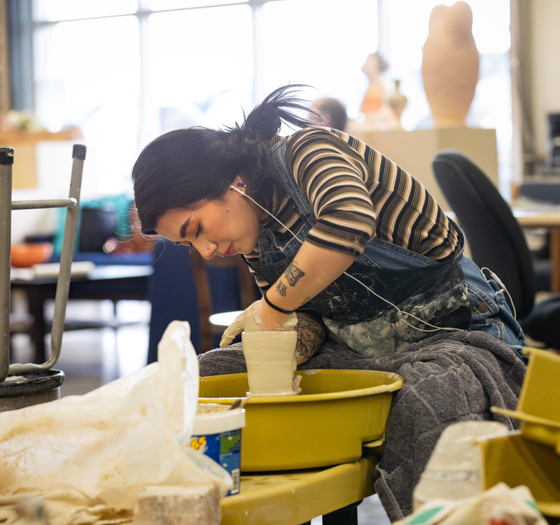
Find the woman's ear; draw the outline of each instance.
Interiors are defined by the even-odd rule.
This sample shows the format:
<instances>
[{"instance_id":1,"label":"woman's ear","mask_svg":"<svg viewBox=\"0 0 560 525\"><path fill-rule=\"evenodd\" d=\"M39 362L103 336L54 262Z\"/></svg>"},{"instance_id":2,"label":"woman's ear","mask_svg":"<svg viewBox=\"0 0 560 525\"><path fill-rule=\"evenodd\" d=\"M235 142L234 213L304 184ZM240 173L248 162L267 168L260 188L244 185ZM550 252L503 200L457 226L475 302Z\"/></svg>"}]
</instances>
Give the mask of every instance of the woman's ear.
<instances>
[{"instance_id":1,"label":"woman's ear","mask_svg":"<svg viewBox=\"0 0 560 525\"><path fill-rule=\"evenodd\" d=\"M242 195L245 195L246 189L246 187L242 180L238 175L234 180L230 186L230 190L233 190Z\"/></svg>"},{"instance_id":2,"label":"woman's ear","mask_svg":"<svg viewBox=\"0 0 560 525\"><path fill-rule=\"evenodd\" d=\"M239 176L234 179L234 181L230 185L229 190L238 193L243 197L245 197L246 189L246 187Z\"/></svg>"}]
</instances>

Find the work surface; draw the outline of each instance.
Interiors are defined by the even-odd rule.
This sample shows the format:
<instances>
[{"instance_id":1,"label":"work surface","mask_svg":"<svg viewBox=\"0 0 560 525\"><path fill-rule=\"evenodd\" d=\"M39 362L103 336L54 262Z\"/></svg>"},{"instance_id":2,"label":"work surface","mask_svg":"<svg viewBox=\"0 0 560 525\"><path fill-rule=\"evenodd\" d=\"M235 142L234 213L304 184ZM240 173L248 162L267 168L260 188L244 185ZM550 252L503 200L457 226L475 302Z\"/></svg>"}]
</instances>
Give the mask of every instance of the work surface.
<instances>
[{"instance_id":1,"label":"work surface","mask_svg":"<svg viewBox=\"0 0 560 525\"><path fill-rule=\"evenodd\" d=\"M147 300L147 290L148 280L153 272L153 267L149 265L107 265L96 267L85 275L72 275L69 292L69 299L98 300L110 300L116 302L120 300ZM35 347L35 362L40 363L45 361L45 345L44 338L50 329L50 323L45 319L44 308L46 301L55 297L58 275L33 277L32 271L26 272L15 272L11 282L11 290L20 290L25 294L29 313L33 319L31 326L24 331L31 334L32 340ZM73 329L96 328L110 326L106 321L94 321L73 325L71 321L67 322L65 329Z\"/></svg>"},{"instance_id":2,"label":"work surface","mask_svg":"<svg viewBox=\"0 0 560 525\"><path fill-rule=\"evenodd\" d=\"M560 292L560 206L544 205L538 208L528 209L530 208L513 207L512 212L519 224L523 228L547 228L550 232L551 276L550 274L551 291L556 293ZM455 214L452 212L445 212L450 218L455 219Z\"/></svg>"}]
</instances>

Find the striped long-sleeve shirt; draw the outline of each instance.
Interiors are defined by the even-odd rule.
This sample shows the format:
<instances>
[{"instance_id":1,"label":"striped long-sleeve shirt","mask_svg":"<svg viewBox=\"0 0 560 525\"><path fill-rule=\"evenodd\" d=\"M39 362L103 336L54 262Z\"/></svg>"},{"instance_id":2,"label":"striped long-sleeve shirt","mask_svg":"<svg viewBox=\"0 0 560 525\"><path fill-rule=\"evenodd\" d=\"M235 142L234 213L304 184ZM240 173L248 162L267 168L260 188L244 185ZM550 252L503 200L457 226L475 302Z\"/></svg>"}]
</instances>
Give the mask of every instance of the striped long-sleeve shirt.
<instances>
[{"instance_id":1,"label":"striped long-sleeve shirt","mask_svg":"<svg viewBox=\"0 0 560 525\"><path fill-rule=\"evenodd\" d=\"M374 236L438 261L444 261L454 256L460 248L456 230L433 198L421 184L405 171L374 149L353 137L333 129L309 128L297 132L286 139L286 158L288 170L312 206L316 221L306 240L318 246L359 256ZM301 227L303 222L293 201L286 195L274 195L273 212L283 224L296 233ZM263 225L279 234L281 240L287 242L292 235L270 216ZM245 256L251 268L259 265L258 251ZM276 135L271 142L271 146L283 138ZM259 286L265 288L272 283L258 281Z\"/></svg>"}]
</instances>

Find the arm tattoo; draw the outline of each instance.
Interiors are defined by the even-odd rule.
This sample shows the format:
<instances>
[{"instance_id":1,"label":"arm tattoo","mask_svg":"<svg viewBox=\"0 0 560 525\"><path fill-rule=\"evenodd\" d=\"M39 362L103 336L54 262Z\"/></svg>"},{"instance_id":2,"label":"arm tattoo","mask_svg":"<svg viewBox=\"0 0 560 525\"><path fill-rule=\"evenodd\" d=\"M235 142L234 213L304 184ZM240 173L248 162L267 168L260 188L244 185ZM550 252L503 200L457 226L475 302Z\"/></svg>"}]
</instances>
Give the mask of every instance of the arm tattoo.
<instances>
[{"instance_id":1,"label":"arm tattoo","mask_svg":"<svg viewBox=\"0 0 560 525\"><path fill-rule=\"evenodd\" d=\"M298 314L298 321L297 328L298 336L295 353L296 361L298 365L305 362L309 359L316 353L323 343L325 339L325 328L322 322L313 318Z\"/></svg>"},{"instance_id":2,"label":"arm tattoo","mask_svg":"<svg viewBox=\"0 0 560 525\"><path fill-rule=\"evenodd\" d=\"M306 297L303 301L298 307L298 308L302 306L308 302L311 298L312 297Z\"/></svg>"},{"instance_id":3,"label":"arm tattoo","mask_svg":"<svg viewBox=\"0 0 560 525\"><path fill-rule=\"evenodd\" d=\"M278 281L278 284L276 285L276 289L281 296L285 297L286 295L287 289L286 285L281 282L283 281Z\"/></svg>"},{"instance_id":4,"label":"arm tattoo","mask_svg":"<svg viewBox=\"0 0 560 525\"><path fill-rule=\"evenodd\" d=\"M292 261L286 270L284 275L286 278L290 286L295 286L300 278L306 274L300 269L299 269L296 262Z\"/></svg>"}]
</instances>

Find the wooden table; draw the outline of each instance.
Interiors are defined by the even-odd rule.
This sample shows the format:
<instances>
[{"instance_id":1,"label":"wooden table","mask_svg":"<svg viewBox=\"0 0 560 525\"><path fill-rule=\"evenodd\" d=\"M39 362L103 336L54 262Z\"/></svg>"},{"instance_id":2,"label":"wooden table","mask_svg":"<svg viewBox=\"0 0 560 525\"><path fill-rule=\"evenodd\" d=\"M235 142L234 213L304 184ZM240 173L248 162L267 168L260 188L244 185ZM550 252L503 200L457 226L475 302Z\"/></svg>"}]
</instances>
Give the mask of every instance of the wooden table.
<instances>
[{"instance_id":1,"label":"wooden table","mask_svg":"<svg viewBox=\"0 0 560 525\"><path fill-rule=\"evenodd\" d=\"M540 209L512 208L512 212L515 217L522 228L545 228L550 230L551 236L550 244L551 260L551 291L555 293L560 292L560 207L546 205ZM445 212L450 218L455 219L455 212Z\"/></svg>"},{"instance_id":2,"label":"wooden table","mask_svg":"<svg viewBox=\"0 0 560 525\"><path fill-rule=\"evenodd\" d=\"M551 291L555 293L560 292L560 207L555 208L547 206L540 210L532 210L517 208L512 209L514 215L522 228L547 228L551 233L550 244L551 272Z\"/></svg>"},{"instance_id":3,"label":"wooden table","mask_svg":"<svg viewBox=\"0 0 560 525\"><path fill-rule=\"evenodd\" d=\"M148 279L153 272L153 267L148 265L107 265L97 267L86 275L72 276L69 293L69 299L99 300L110 300L114 302L121 300L146 300ZM48 276L29 279L12 279L11 284L12 290L19 289L25 293L29 312L33 319L28 328L17 331L30 333L35 349L35 363L43 363L46 359L45 344L44 340L45 336L50 330L50 322L45 319L44 308L46 300L55 298L57 280L57 276ZM109 327L116 327L115 322L93 320L76 322L66 321L65 330L70 330Z\"/></svg>"}]
</instances>

